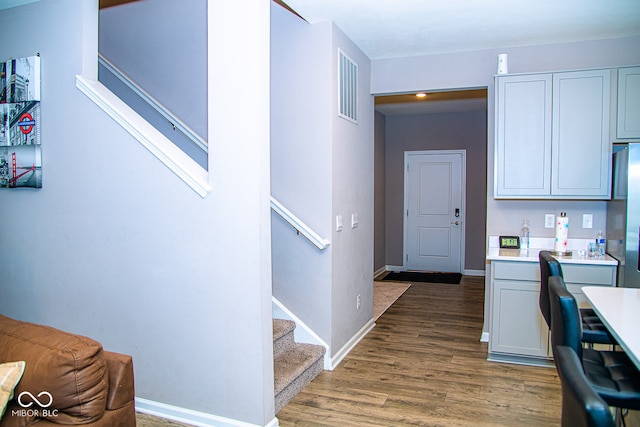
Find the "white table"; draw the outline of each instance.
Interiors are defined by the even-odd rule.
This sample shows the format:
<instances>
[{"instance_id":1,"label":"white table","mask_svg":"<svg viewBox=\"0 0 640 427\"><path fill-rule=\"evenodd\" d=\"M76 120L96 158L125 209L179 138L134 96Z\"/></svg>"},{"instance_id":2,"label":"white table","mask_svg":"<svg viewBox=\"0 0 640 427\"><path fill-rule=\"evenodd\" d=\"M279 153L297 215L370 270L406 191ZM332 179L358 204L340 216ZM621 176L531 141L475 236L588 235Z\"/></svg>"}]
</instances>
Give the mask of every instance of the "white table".
<instances>
[{"instance_id":1,"label":"white table","mask_svg":"<svg viewBox=\"0 0 640 427\"><path fill-rule=\"evenodd\" d=\"M602 321L620 345L640 370L640 289L631 288L609 287L588 286L583 288L583 292Z\"/></svg>"}]
</instances>

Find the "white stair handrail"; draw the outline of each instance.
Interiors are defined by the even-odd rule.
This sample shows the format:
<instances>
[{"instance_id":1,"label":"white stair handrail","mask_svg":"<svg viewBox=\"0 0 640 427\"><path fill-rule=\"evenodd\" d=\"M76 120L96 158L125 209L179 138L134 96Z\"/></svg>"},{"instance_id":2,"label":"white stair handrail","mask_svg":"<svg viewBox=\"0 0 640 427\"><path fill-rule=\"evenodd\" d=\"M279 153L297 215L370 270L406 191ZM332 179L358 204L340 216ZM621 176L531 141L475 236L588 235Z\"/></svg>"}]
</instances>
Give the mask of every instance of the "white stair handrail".
<instances>
[{"instance_id":1,"label":"white stair handrail","mask_svg":"<svg viewBox=\"0 0 640 427\"><path fill-rule=\"evenodd\" d=\"M321 237L302 221L272 196L271 199L271 206L272 210L284 219L284 220L295 228L299 234L301 234L314 244L317 247L322 250L326 248L330 245L330 241Z\"/></svg>"},{"instance_id":2,"label":"white stair handrail","mask_svg":"<svg viewBox=\"0 0 640 427\"><path fill-rule=\"evenodd\" d=\"M141 87L130 79L124 72L99 53L98 62L108 71L123 84L127 87L148 105L167 120L174 129L179 131L203 151L208 152L208 143L186 124L173 114L156 99Z\"/></svg>"}]
</instances>

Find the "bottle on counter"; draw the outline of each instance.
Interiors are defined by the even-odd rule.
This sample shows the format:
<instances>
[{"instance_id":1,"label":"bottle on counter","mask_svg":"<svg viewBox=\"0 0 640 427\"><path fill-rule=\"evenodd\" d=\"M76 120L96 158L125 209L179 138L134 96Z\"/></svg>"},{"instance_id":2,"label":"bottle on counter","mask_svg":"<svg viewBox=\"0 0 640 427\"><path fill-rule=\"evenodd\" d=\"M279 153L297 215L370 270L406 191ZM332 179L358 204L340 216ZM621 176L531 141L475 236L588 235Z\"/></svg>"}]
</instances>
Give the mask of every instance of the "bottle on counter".
<instances>
[{"instance_id":1,"label":"bottle on counter","mask_svg":"<svg viewBox=\"0 0 640 427\"><path fill-rule=\"evenodd\" d=\"M521 231L521 246L520 244L521 249L529 249L530 247L530 234L529 221L525 219L523 222L523 225Z\"/></svg>"},{"instance_id":2,"label":"bottle on counter","mask_svg":"<svg viewBox=\"0 0 640 427\"><path fill-rule=\"evenodd\" d=\"M595 240L596 246L596 254L599 256L604 256L606 251L606 241L605 234L601 231L599 231L596 236Z\"/></svg>"}]
</instances>

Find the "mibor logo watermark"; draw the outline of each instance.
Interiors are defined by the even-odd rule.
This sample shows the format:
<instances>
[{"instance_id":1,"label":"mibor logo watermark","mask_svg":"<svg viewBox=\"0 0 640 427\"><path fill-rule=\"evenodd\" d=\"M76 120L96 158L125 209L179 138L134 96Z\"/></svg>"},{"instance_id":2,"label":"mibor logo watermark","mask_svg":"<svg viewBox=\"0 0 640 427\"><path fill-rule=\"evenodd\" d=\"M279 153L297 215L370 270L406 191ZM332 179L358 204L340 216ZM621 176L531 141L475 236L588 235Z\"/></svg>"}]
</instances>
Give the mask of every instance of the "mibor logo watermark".
<instances>
[{"instance_id":1,"label":"mibor logo watermark","mask_svg":"<svg viewBox=\"0 0 640 427\"><path fill-rule=\"evenodd\" d=\"M23 409L16 409L12 410L12 416L47 417L55 417L59 414L57 409L52 410L48 409L53 403L53 397L48 391L42 391L35 395L27 391L23 391L18 395L17 400L18 403Z\"/></svg>"}]
</instances>

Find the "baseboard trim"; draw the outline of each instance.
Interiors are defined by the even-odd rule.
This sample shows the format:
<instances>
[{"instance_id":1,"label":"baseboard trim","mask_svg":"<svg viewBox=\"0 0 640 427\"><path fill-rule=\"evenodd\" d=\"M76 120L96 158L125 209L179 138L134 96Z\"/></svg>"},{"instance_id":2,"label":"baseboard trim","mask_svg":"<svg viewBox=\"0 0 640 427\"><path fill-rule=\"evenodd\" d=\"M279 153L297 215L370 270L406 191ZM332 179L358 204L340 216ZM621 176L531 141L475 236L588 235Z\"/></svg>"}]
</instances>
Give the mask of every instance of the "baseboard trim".
<instances>
[{"instance_id":1,"label":"baseboard trim","mask_svg":"<svg viewBox=\"0 0 640 427\"><path fill-rule=\"evenodd\" d=\"M387 266L383 266L376 270L373 275L374 279L388 271L387 268Z\"/></svg>"},{"instance_id":2,"label":"baseboard trim","mask_svg":"<svg viewBox=\"0 0 640 427\"><path fill-rule=\"evenodd\" d=\"M406 271L404 265L386 265L385 267L386 271L398 272L402 271Z\"/></svg>"},{"instance_id":3,"label":"baseboard trim","mask_svg":"<svg viewBox=\"0 0 640 427\"><path fill-rule=\"evenodd\" d=\"M198 411L188 409L146 399L135 397L135 403L136 411L142 413L167 419L174 421L188 424L199 427L275 427L279 426L279 421L275 417L268 423L264 426L245 422L238 420L222 417Z\"/></svg>"},{"instance_id":4,"label":"baseboard trim","mask_svg":"<svg viewBox=\"0 0 640 427\"><path fill-rule=\"evenodd\" d=\"M484 277L485 275L485 270L475 270L465 269L462 274L468 276L480 276Z\"/></svg>"},{"instance_id":5,"label":"baseboard trim","mask_svg":"<svg viewBox=\"0 0 640 427\"><path fill-rule=\"evenodd\" d=\"M489 332L482 332L480 340L480 342L489 342Z\"/></svg>"},{"instance_id":6,"label":"baseboard trim","mask_svg":"<svg viewBox=\"0 0 640 427\"><path fill-rule=\"evenodd\" d=\"M520 356L516 356L503 354L489 353L487 360L493 362L505 363L512 364L529 366L548 367L550 368L555 367L554 360L532 357Z\"/></svg>"},{"instance_id":7,"label":"baseboard trim","mask_svg":"<svg viewBox=\"0 0 640 427\"><path fill-rule=\"evenodd\" d=\"M331 359L331 363L330 368L324 368L330 370L335 369L348 353L362 340L375 325L374 319L372 318L335 354Z\"/></svg>"}]
</instances>

